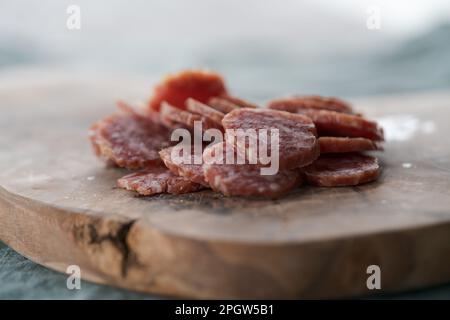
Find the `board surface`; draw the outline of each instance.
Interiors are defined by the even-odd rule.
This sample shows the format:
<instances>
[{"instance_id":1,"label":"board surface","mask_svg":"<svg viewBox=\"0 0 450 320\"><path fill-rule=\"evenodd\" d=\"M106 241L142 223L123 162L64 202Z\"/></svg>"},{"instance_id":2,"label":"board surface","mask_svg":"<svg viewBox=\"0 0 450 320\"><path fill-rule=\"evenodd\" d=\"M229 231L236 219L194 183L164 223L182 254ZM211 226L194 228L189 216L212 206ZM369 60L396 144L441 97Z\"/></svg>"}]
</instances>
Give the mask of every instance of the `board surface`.
<instances>
[{"instance_id":1,"label":"board surface","mask_svg":"<svg viewBox=\"0 0 450 320\"><path fill-rule=\"evenodd\" d=\"M28 86L3 85L0 94L1 124L0 151L0 239L33 261L63 272L70 265L79 265L84 279L136 290L166 295L199 298L245 298L340 297L371 294L366 285L368 265L381 266L382 291L397 291L450 281L450 145L446 137L450 136L450 94L440 93L377 98L354 101L356 109L383 122L388 139L384 153L379 153L383 172L378 182L349 188L300 188L284 198L274 201L224 197L208 191L178 196L163 195L143 198L115 187L115 180L127 171L114 168L107 168L93 155L87 136L87 129L92 122L114 111L114 98L142 98L147 82L87 80L67 79L40 81Z\"/></svg>"}]
</instances>

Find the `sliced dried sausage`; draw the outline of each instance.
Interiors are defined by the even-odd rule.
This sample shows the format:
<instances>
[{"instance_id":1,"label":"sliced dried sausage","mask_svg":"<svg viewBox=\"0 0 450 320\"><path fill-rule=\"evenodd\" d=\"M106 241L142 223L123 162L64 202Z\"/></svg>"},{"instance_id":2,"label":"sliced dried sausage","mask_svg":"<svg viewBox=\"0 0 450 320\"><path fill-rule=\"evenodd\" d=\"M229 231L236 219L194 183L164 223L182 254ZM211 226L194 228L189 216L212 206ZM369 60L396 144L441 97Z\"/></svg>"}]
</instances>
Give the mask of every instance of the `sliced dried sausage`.
<instances>
[{"instance_id":1,"label":"sliced dried sausage","mask_svg":"<svg viewBox=\"0 0 450 320\"><path fill-rule=\"evenodd\" d=\"M215 122L219 125L221 126L221 122L224 116L224 113L217 110L203 103L192 98L188 98L186 101L186 110L196 114L198 114L207 118Z\"/></svg>"},{"instance_id":2,"label":"sliced dried sausage","mask_svg":"<svg viewBox=\"0 0 450 320\"><path fill-rule=\"evenodd\" d=\"M219 97L221 98L236 106L236 107L243 108L257 108L259 107L255 104L249 101L245 100L244 99L229 95L230 94L226 94Z\"/></svg>"},{"instance_id":3,"label":"sliced dried sausage","mask_svg":"<svg viewBox=\"0 0 450 320\"><path fill-rule=\"evenodd\" d=\"M291 169L301 167L310 164L318 157L320 152L316 134L315 126L309 118L301 115L276 110L264 109L253 109L243 108L232 111L223 118L222 123L226 130L235 130L239 129L250 132L253 128L258 135L258 145L251 144L247 139L237 139L235 144L239 149L249 153L256 154L258 148L265 147L269 151L272 147L270 138L263 141L259 138L259 133L265 129L272 133L278 130L279 140L279 167L282 169ZM229 132L225 133L229 143L234 144L229 138Z\"/></svg>"},{"instance_id":4,"label":"sliced dried sausage","mask_svg":"<svg viewBox=\"0 0 450 320\"><path fill-rule=\"evenodd\" d=\"M219 97L211 97L213 98L209 99L208 104L209 105L216 110L217 110L225 114L226 114L236 109L239 109L239 106L223 98Z\"/></svg>"},{"instance_id":5,"label":"sliced dried sausage","mask_svg":"<svg viewBox=\"0 0 450 320\"><path fill-rule=\"evenodd\" d=\"M347 186L353 186L373 181L377 179L380 173L380 169L377 158L365 155L354 153L348 153L346 154L328 154L322 155L312 164L302 169L308 182L314 185L326 187Z\"/></svg>"},{"instance_id":6,"label":"sliced dried sausage","mask_svg":"<svg viewBox=\"0 0 450 320\"><path fill-rule=\"evenodd\" d=\"M205 130L213 128L217 129L222 130L222 125L213 121L210 119L200 115L192 113L188 111L182 110L171 105L166 102L162 102L161 107L160 113L161 115L161 119L165 119L162 121L170 121L170 123L177 123L188 128L194 129L195 122L202 122L202 129Z\"/></svg>"},{"instance_id":7,"label":"sliced dried sausage","mask_svg":"<svg viewBox=\"0 0 450 320\"><path fill-rule=\"evenodd\" d=\"M359 116L323 110L307 110L305 109L297 112L311 118L315 125L320 136L358 137L366 138L377 141L384 141L384 136L383 129L375 122Z\"/></svg>"},{"instance_id":8,"label":"sliced dried sausage","mask_svg":"<svg viewBox=\"0 0 450 320\"><path fill-rule=\"evenodd\" d=\"M321 154L326 153L340 153L357 152L377 150L381 150L383 149L380 143L369 139L363 138L357 138L335 137L320 137L319 140L320 150Z\"/></svg>"},{"instance_id":9,"label":"sliced dried sausage","mask_svg":"<svg viewBox=\"0 0 450 320\"><path fill-rule=\"evenodd\" d=\"M205 178L213 190L220 192L227 196L259 196L271 198L277 198L283 196L296 187L300 185L302 181L299 170L281 170L277 173L273 175L261 175L260 166L249 164L228 163L227 159L236 158L235 149L223 142L208 147L204 150L203 157L204 162L203 166Z\"/></svg>"},{"instance_id":10,"label":"sliced dried sausage","mask_svg":"<svg viewBox=\"0 0 450 320\"><path fill-rule=\"evenodd\" d=\"M217 110L225 114L226 114L236 109L243 108L256 108L258 107L254 104L248 101L235 97L233 97L229 95L223 95L219 97L213 97L208 101L208 105Z\"/></svg>"},{"instance_id":11,"label":"sliced dried sausage","mask_svg":"<svg viewBox=\"0 0 450 320\"><path fill-rule=\"evenodd\" d=\"M168 169L175 174L183 177L191 181L208 187L209 186L204 177L203 169L202 164L202 154L198 155L198 161L196 161L195 157L192 153L183 158L183 155L181 153L177 155L178 161L172 157L172 152L176 152L176 148L175 150L174 147L170 147L164 149L160 151L161 158Z\"/></svg>"},{"instance_id":12,"label":"sliced dried sausage","mask_svg":"<svg viewBox=\"0 0 450 320\"><path fill-rule=\"evenodd\" d=\"M162 166L158 166L127 175L117 180L118 186L127 190L135 191L141 195L147 196L161 193L180 194L198 191L205 188L201 185L193 182L183 177L178 176L169 171L168 169Z\"/></svg>"},{"instance_id":13,"label":"sliced dried sausage","mask_svg":"<svg viewBox=\"0 0 450 320\"><path fill-rule=\"evenodd\" d=\"M113 114L93 124L89 133L90 139L95 151L98 156L115 164L120 167L131 169L147 168L146 167L162 163L159 154L160 150L170 145L170 138L169 131L165 127L148 117L136 113L129 110L129 112L124 112Z\"/></svg>"},{"instance_id":14,"label":"sliced dried sausage","mask_svg":"<svg viewBox=\"0 0 450 320\"><path fill-rule=\"evenodd\" d=\"M151 109L158 111L162 102L165 101L178 108L185 109L185 100L190 97L205 103L212 97L226 94L226 90L224 82L221 76L216 73L198 70L187 70L175 74L166 76L162 81L155 86L154 91L149 103Z\"/></svg>"},{"instance_id":15,"label":"sliced dried sausage","mask_svg":"<svg viewBox=\"0 0 450 320\"><path fill-rule=\"evenodd\" d=\"M269 101L268 104L268 108L291 112L295 113L301 110L307 109L324 110L332 111L351 114L353 112L352 108L349 103L337 98L333 97L311 96L294 96L292 97L282 98Z\"/></svg>"}]
</instances>

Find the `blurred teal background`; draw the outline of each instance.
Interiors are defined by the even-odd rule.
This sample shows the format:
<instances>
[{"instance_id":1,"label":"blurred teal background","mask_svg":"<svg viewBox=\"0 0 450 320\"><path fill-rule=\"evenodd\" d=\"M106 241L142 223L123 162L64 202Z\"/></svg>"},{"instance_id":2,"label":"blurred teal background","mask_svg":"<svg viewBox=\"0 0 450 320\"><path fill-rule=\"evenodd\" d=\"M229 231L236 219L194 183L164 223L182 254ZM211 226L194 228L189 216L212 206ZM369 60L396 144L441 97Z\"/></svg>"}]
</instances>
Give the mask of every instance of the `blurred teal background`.
<instances>
[{"instance_id":1,"label":"blurred teal background","mask_svg":"<svg viewBox=\"0 0 450 320\"><path fill-rule=\"evenodd\" d=\"M61 69L74 72L111 72L147 75L158 75L188 67L198 67L214 69L223 73L236 93L260 100L289 93L316 93L345 96L368 95L450 88L450 2L445 0L411 1L364 0L314 1L288 0L281 1L235 0L149 1L137 0L130 2L115 0L108 1L70 0L53 1L3 0L0 4L0 71L20 68ZM67 7L72 4L78 5L81 11L81 30L66 29ZM380 9L380 29L367 29L367 23L372 5Z\"/></svg>"}]
</instances>

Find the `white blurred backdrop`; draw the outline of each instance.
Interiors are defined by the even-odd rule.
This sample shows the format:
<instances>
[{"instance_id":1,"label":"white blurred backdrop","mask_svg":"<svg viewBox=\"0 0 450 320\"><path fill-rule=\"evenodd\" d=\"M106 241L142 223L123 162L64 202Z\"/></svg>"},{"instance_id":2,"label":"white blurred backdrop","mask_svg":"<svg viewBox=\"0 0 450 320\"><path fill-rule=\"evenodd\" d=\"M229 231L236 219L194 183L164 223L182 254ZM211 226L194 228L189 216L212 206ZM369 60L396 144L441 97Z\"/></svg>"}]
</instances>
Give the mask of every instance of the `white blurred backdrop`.
<instances>
[{"instance_id":1,"label":"white blurred backdrop","mask_svg":"<svg viewBox=\"0 0 450 320\"><path fill-rule=\"evenodd\" d=\"M441 0L413 1L342 0L338 1L262 0L133 0L70 0L0 0L0 73L8 70L39 67L81 72L112 72L145 75L158 75L184 68L200 67L214 69L225 74L235 92L260 99L294 92L349 96L446 88L450 86L450 1ZM78 5L81 10L81 30L68 30L66 26L68 5ZM380 29L367 29L368 9L375 7L380 9Z\"/></svg>"}]
</instances>

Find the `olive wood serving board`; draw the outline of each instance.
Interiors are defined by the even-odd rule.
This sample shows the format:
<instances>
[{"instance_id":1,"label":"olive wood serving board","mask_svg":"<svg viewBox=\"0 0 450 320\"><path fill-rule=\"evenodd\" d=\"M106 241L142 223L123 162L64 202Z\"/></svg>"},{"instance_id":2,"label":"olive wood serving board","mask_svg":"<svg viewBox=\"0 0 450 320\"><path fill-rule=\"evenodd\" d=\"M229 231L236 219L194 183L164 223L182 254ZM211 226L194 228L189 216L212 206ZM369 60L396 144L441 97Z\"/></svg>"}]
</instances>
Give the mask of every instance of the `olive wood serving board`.
<instances>
[{"instance_id":1,"label":"olive wood serving board","mask_svg":"<svg viewBox=\"0 0 450 320\"><path fill-rule=\"evenodd\" d=\"M162 295L197 298L323 298L365 295L380 291L367 289L367 266L378 265L381 271L381 292L393 292L450 281L450 93L437 93L369 98L352 101L358 109L370 117L383 120L388 138L384 153L378 153L384 171L377 182L355 187L331 188L302 187L280 200L230 198L208 191L177 196L165 195L142 197L115 187L116 179L125 174L124 170L107 167L94 156L87 138L87 129L92 122L114 111L114 98L123 97L143 98L148 83L143 81L106 81L101 79L73 80L67 77L62 80L50 78L27 85L11 84L3 77L0 93L0 239L25 256L38 263L63 273L69 265L80 265L82 278L92 281Z\"/></svg>"}]
</instances>

